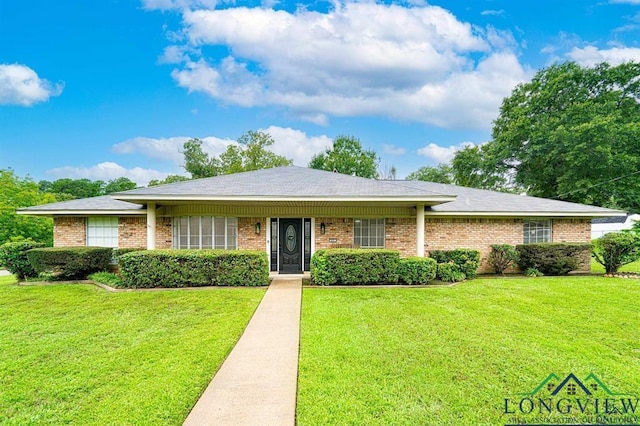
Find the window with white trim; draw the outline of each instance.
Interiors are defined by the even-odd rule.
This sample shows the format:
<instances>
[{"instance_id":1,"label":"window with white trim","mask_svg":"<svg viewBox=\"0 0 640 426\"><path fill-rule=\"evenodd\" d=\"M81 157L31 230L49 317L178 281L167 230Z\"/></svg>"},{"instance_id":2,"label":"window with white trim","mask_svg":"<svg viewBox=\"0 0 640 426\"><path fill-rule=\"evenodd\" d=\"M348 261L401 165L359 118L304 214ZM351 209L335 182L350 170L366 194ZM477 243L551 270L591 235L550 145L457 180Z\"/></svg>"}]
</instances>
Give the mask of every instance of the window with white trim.
<instances>
[{"instance_id":1,"label":"window with white trim","mask_svg":"<svg viewBox=\"0 0 640 426\"><path fill-rule=\"evenodd\" d=\"M533 243L537 243L552 242L552 224L551 220L525 220L523 224L523 240L524 244Z\"/></svg>"},{"instance_id":2,"label":"window with white trim","mask_svg":"<svg viewBox=\"0 0 640 426\"><path fill-rule=\"evenodd\" d=\"M385 218L379 218L377 219L354 219L354 244L362 248L385 248Z\"/></svg>"},{"instance_id":3,"label":"window with white trim","mask_svg":"<svg viewBox=\"0 0 640 426\"><path fill-rule=\"evenodd\" d=\"M88 217L86 224L86 245L90 246L107 247L118 248L118 217Z\"/></svg>"},{"instance_id":4,"label":"window with white trim","mask_svg":"<svg viewBox=\"0 0 640 426\"><path fill-rule=\"evenodd\" d=\"M199 216L184 216L173 218L173 247L177 249L224 249L235 250L237 246L238 223L237 218L227 217Z\"/></svg>"}]
</instances>

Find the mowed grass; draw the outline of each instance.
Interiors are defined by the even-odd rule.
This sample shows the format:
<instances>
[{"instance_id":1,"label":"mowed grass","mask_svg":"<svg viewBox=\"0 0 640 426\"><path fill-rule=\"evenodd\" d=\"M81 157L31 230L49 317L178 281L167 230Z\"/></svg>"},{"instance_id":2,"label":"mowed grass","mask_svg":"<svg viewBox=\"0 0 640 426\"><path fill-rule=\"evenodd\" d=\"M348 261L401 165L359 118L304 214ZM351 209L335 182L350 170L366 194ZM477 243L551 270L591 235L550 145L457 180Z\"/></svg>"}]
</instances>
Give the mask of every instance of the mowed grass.
<instances>
[{"instance_id":1,"label":"mowed grass","mask_svg":"<svg viewBox=\"0 0 640 426\"><path fill-rule=\"evenodd\" d=\"M110 293L90 285L16 286L14 277L0 277L0 423L16 425L42 424L123 425L177 425L181 424L239 337L264 294L264 289L246 288L118 293Z\"/></svg>"},{"instance_id":2,"label":"mowed grass","mask_svg":"<svg viewBox=\"0 0 640 426\"><path fill-rule=\"evenodd\" d=\"M552 372L563 378L572 372L582 379L593 372L614 391L640 394L640 280L584 276L566 277L479 279L448 288L304 289L303 299L297 417L299 425L365 424L370 425L452 425L505 424L504 400L532 390Z\"/></svg>"},{"instance_id":3,"label":"mowed grass","mask_svg":"<svg viewBox=\"0 0 640 426\"><path fill-rule=\"evenodd\" d=\"M640 273L640 260L624 265L619 269L619 272L631 272ZM601 274L605 273L604 267L593 259L591 259L591 272Z\"/></svg>"}]
</instances>

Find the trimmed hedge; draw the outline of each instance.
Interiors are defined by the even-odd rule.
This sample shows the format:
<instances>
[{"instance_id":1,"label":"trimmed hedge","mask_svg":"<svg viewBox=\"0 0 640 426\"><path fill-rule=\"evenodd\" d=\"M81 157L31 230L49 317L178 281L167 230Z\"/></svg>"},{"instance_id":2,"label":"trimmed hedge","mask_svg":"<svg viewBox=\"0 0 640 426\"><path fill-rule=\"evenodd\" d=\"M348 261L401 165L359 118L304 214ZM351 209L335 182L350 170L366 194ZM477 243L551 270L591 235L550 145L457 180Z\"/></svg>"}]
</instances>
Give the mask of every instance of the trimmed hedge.
<instances>
[{"instance_id":1,"label":"trimmed hedge","mask_svg":"<svg viewBox=\"0 0 640 426\"><path fill-rule=\"evenodd\" d=\"M640 258L640 235L635 232L610 232L593 241L593 251L592 255L597 262L604 266L606 274L615 274L619 268Z\"/></svg>"},{"instance_id":2,"label":"trimmed hedge","mask_svg":"<svg viewBox=\"0 0 640 426\"><path fill-rule=\"evenodd\" d=\"M113 249L109 247L66 247L64 248L38 248L27 251L28 258L35 271L39 273L51 273L57 279L86 279L88 275L97 272L108 270L113 254Z\"/></svg>"},{"instance_id":3,"label":"trimmed hedge","mask_svg":"<svg viewBox=\"0 0 640 426\"><path fill-rule=\"evenodd\" d=\"M456 266L458 271L464 274L465 278L476 278L480 262L480 252L477 250L460 248L462 249L448 250L432 250L429 255L431 258L435 259L438 264L443 264L452 263ZM442 279L441 275L438 275L438 278Z\"/></svg>"},{"instance_id":4,"label":"trimmed hedge","mask_svg":"<svg viewBox=\"0 0 640 426\"><path fill-rule=\"evenodd\" d=\"M458 282L463 281L467 278L464 273L460 271L460 266L451 262L447 263L437 263L437 275L440 280L444 282Z\"/></svg>"},{"instance_id":5,"label":"trimmed hedge","mask_svg":"<svg viewBox=\"0 0 640 426\"><path fill-rule=\"evenodd\" d=\"M144 248L115 248L117 249L113 249L113 258L117 261L119 258L121 256L128 253L133 252L147 250Z\"/></svg>"},{"instance_id":6,"label":"trimmed hedge","mask_svg":"<svg viewBox=\"0 0 640 426\"><path fill-rule=\"evenodd\" d=\"M311 277L313 282L318 285L356 285L379 284L395 284L398 280L398 266L400 262L400 257L397 251L382 249L323 249L315 252L311 261Z\"/></svg>"},{"instance_id":7,"label":"trimmed hedge","mask_svg":"<svg viewBox=\"0 0 640 426\"><path fill-rule=\"evenodd\" d=\"M40 248L44 246L44 244L28 240L29 241L12 242L8 242L0 246L0 264L4 266L8 271L15 275L20 279L36 276L36 272L31 265L27 256L27 251L36 248Z\"/></svg>"},{"instance_id":8,"label":"trimmed hedge","mask_svg":"<svg viewBox=\"0 0 640 426\"><path fill-rule=\"evenodd\" d=\"M399 280L404 283L409 285L416 284L421 285L428 284L435 278L437 269L437 264L435 260L431 258L419 257L400 258L398 269Z\"/></svg>"},{"instance_id":9,"label":"trimmed hedge","mask_svg":"<svg viewBox=\"0 0 640 426\"><path fill-rule=\"evenodd\" d=\"M519 256L518 264L521 270L525 271L532 268L536 269L545 275L565 275L572 271L577 269L580 262L581 257L586 257L591 251L592 247L590 243L536 243L534 244L524 244L516 246Z\"/></svg>"},{"instance_id":10,"label":"trimmed hedge","mask_svg":"<svg viewBox=\"0 0 640 426\"><path fill-rule=\"evenodd\" d=\"M269 277L268 258L266 252L242 250L233 251L227 250L188 250L149 250L130 252L119 257L119 262L123 286L131 288L152 288L159 287L172 288L194 286L263 286L269 284Z\"/></svg>"}]
</instances>

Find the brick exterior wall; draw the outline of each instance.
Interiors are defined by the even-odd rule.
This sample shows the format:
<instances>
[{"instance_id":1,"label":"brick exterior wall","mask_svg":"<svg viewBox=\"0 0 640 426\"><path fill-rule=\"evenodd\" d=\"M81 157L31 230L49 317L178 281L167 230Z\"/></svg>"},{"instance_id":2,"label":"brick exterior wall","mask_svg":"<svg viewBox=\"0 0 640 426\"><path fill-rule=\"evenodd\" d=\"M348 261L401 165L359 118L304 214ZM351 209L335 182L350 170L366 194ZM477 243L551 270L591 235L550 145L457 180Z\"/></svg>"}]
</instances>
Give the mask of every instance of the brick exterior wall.
<instances>
[{"instance_id":1,"label":"brick exterior wall","mask_svg":"<svg viewBox=\"0 0 640 426\"><path fill-rule=\"evenodd\" d=\"M156 217L156 249L169 249L173 248L173 241L172 218L168 217ZM145 236L145 243L146 241L146 234ZM145 220L146 223L146 217Z\"/></svg>"},{"instance_id":2,"label":"brick exterior wall","mask_svg":"<svg viewBox=\"0 0 640 426\"><path fill-rule=\"evenodd\" d=\"M86 218L82 217L54 217L54 228L53 232L54 238L54 247L86 246Z\"/></svg>"},{"instance_id":3,"label":"brick exterior wall","mask_svg":"<svg viewBox=\"0 0 640 426\"><path fill-rule=\"evenodd\" d=\"M254 218L246 217L240 217L238 220L238 248L240 249L264 251L266 250L266 236L267 226L265 217ZM260 223L261 230L259 235L255 233L255 223Z\"/></svg>"},{"instance_id":4,"label":"brick exterior wall","mask_svg":"<svg viewBox=\"0 0 640 426\"><path fill-rule=\"evenodd\" d=\"M139 217L119 217L118 224L118 248L147 248L146 227L146 217Z\"/></svg>"},{"instance_id":5,"label":"brick exterior wall","mask_svg":"<svg viewBox=\"0 0 640 426\"><path fill-rule=\"evenodd\" d=\"M514 245L521 244L523 240L523 219L515 218L442 218L426 217L425 222L425 254L432 250L450 250L458 248L469 248L479 250L481 254L480 273L493 272L487 262L491 244L502 243ZM320 217L315 219L315 250L353 244L353 218L324 218ZM389 249L398 250L402 256L415 256L416 238L416 224L414 218L386 218L385 223L385 246ZM86 242L86 217L55 217L54 222L54 247L84 246ZM266 247L266 237L267 225L265 217L240 217L238 221L238 248L263 251ZM552 237L554 242L590 242L591 223L589 219L553 219ZM119 217L119 247L146 247L146 217ZM156 224L156 248L161 249L172 247L172 218L158 217ZM590 259L586 255L581 264L581 270L590 270ZM260 223L261 231L259 235L255 233L255 223ZM325 223L325 234L321 233L321 223Z\"/></svg>"}]
</instances>

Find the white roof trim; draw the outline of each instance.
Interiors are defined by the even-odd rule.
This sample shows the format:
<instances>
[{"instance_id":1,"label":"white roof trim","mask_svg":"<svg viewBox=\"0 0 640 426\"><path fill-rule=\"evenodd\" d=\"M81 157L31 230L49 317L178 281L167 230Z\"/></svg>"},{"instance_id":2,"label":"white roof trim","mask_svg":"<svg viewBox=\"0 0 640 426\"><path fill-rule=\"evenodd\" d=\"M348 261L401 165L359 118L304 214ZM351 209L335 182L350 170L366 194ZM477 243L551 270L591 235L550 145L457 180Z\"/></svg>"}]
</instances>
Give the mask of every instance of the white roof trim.
<instances>
[{"instance_id":1,"label":"white roof trim","mask_svg":"<svg viewBox=\"0 0 640 426\"><path fill-rule=\"evenodd\" d=\"M610 213L606 212L575 212L567 211L561 212L555 211L544 212L546 211L534 212L530 211L496 212L478 212L474 211L460 212L432 211L428 210L425 213L425 217L435 216L472 217L482 216L483 217L563 217L605 217L626 216L626 212L614 212Z\"/></svg>"},{"instance_id":2,"label":"white roof trim","mask_svg":"<svg viewBox=\"0 0 640 426\"><path fill-rule=\"evenodd\" d=\"M98 215L111 216L116 215L120 216L127 215L139 215L143 216L146 215L146 209L142 210L45 210L41 211L37 210L31 210L27 211L23 210L18 210L15 212L19 215L40 216L80 216L89 215L93 216Z\"/></svg>"}]
</instances>

